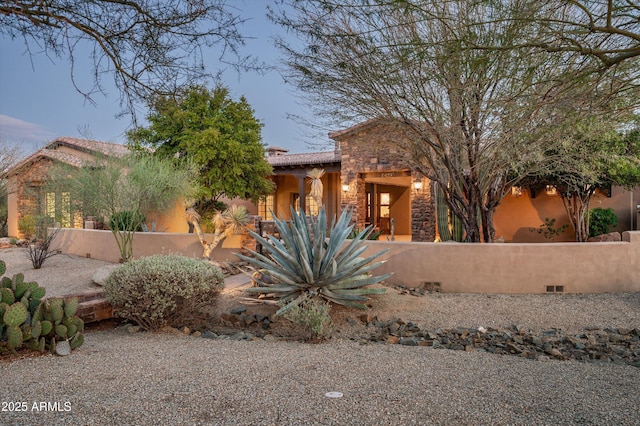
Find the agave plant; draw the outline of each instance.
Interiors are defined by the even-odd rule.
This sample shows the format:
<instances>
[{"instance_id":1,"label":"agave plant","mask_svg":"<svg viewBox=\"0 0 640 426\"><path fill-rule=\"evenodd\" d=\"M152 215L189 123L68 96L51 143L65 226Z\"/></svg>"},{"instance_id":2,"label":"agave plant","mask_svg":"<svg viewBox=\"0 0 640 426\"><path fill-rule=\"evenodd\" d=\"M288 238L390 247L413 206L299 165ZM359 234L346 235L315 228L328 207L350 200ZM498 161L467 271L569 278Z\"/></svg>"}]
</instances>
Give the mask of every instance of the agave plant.
<instances>
[{"instance_id":1,"label":"agave plant","mask_svg":"<svg viewBox=\"0 0 640 426\"><path fill-rule=\"evenodd\" d=\"M333 303L363 309L367 308L362 302L367 300L366 295L383 293L386 289L366 287L388 278L390 274L373 276L369 272L381 265L383 261L372 262L388 250L384 250L366 258L359 257L367 248L364 241L372 231L371 227L364 229L356 239L346 240L354 226L349 224L352 214L351 210L345 208L337 222L333 219L328 239L326 210L322 207L317 218L309 221L303 212L297 213L292 209L292 220L290 224L283 219L274 219L280 235L280 240L270 235L267 239L254 232L250 232L268 253L270 257L249 250L254 257L239 256L260 270L269 280L257 279L259 286L250 288L246 291L254 293L271 294L280 298L283 305L275 314L280 315L310 298L321 298Z\"/></svg>"}]
</instances>

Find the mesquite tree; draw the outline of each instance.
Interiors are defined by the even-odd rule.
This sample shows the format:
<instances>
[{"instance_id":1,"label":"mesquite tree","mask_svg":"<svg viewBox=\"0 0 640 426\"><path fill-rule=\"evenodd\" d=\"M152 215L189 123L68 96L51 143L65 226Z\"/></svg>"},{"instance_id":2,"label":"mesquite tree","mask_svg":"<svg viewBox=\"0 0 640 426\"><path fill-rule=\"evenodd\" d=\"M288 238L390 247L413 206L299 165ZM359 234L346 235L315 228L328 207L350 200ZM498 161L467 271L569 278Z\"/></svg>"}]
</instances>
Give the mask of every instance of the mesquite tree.
<instances>
[{"instance_id":1,"label":"mesquite tree","mask_svg":"<svg viewBox=\"0 0 640 426\"><path fill-rule=\"evenodd\" d=\"M204 68L203 48L214 46L220 49L219 61L225 65L248 68L257 66L251 58L243 57L238 51L245 41L237 29L243 22L236 9L225 0L201 0L193 1L171 0L59 0L55 1L0 1L0 35L24 40L26 52L30 55L43 54L68 60L71 68L71 78L76 89L90 100L95 93L104 91L102 80L106 75L112 76L126 111L133 113L134 102L154 95L175 93L176 87L211 76L211 71ZM86 48L90 49L92 65L89 70L79 69L79 58ZM88 71L93 80L93 86L86 87L76 82L74 75Z\"/></svg>"},{"instance_id":2,"label":"mesquite tree","mask_svg":"<svg viewBox=\"0 0 640 426\"><path fill-rule=\"evenodd\" d=\"M438 183L452 212L462 220L468 242L493 242L494 235L493 215L503 196L526 175L544 164L544 154L576 117L607 111L620 86L609 74L576 73L573 79L566 77L578 69L583 58L561 52L554 54L539 54L539 50L524 43L541 30L524 19L509 19L517 13L523 17L517 1L477 2L449 0L439 2L367 0L326 1L285 0L286 8L272 11L271 17L303 40L302 47L293 46L281 40L279 44L286 56L287 79L297 85L320 114L346 122L381 117L401 125L408 142L401 144L414 169ZM482 48L478 46L506 46L510 48Z\"/></svg>"}]
</instances>

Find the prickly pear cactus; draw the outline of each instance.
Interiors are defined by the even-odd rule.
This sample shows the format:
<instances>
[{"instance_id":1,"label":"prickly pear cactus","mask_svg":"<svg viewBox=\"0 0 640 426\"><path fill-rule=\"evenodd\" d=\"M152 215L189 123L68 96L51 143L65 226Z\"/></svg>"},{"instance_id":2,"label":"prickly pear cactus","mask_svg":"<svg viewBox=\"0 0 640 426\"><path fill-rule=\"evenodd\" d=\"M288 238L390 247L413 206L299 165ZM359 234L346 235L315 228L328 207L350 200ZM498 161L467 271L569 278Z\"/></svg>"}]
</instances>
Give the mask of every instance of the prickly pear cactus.
<instances>
[{"instance_id":1,"label":"prickly pear cactus","mask_svg":"<svg viewBox=\"0 0 640 426\"><path fill-rule=\"evenodd\" d=\"M6 263L4 261L0 260L0 275L4 275L6 271Z\"/></svg>"},{"instance_id":2,"label":"prickly pear cactus","mask_svg":"<svg viewBox=\"0 0 640 426\"><path fill-rule=\"evenodd\" d=\"M43 352L47 350L55 354L66 355L83 344L84 340L82 333L84 329L84 323L76 314L79 303L77 297L66 301L60 298L43 300L46 290L35 282L24 282L24 274L18 273L12 279L3 276L0 282L0 353L7 350L14 351L24 346L32 350ZM6 263L0 260L0 274L4 274L6 270Z\"/></svg>"}]
</instances>

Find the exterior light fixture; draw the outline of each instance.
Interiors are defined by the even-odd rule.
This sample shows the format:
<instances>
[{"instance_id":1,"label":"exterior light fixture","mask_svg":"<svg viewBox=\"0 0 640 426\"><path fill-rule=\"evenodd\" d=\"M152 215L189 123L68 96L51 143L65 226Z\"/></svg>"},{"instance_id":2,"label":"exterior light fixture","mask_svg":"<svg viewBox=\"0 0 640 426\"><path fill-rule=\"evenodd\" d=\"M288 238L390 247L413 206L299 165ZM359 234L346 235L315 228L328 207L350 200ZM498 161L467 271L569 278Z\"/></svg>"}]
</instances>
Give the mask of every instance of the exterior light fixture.
<instances>
[{"instance_id":1,"label":"exterior light fixture","mask_svg":"<svg viewBox=\"0 0 640 426\"><path fill-rule=\"evenodd\" d=\"M550 196L554 196L557 195L557 189L555 186L551 185L546 185L546 194Z\"/></svg>"},{"instance_id":2,"label":"exterior light fixture","mask_svg":"<svg viewBox=\"0 0 640 426\"><path fill-rule=\"evenodd\" d=\"M422 189L423 185L423 183L420 179L420 181L414 181L413 185L414 187L414 189L418 190Z\"/></svg>"},{"instance_id":3,"label":"exterior light fixture","mask_svg":"<svg viewBox=\"0 0 640 426\"><path fill-rule=\"evenodd\" d=\"M347 192L349 189L349 184L342 184L342 190L343 192Z\"/></svg>"},{"instance_id":4,"label":"exterior light fixture","mask_svg":"<svg viewBox=\"0 0 640 426\"><path fill-rule=\"evenodd\" d=\"M522 187L520 186L512 186L511 191L511 195L515 197L518 197L522 195Z\"/></svg>"}]
</instances>

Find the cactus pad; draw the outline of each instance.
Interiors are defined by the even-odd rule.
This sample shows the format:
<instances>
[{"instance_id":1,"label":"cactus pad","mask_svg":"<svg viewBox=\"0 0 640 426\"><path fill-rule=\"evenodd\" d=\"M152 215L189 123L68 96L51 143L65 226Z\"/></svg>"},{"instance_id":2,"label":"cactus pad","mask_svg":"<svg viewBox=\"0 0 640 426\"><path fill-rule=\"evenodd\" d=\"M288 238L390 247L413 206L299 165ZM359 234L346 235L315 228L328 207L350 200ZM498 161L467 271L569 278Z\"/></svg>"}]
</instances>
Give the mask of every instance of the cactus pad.
<instances>
[{"instance_id":1,"label":"cactus pad","mask_svg":"<svg viewBox=\"0 0 640 426\"><path fill-rule=\"evenodd\" d=\"M41 299L45 296L46 292L46 289L43 287L35 287L37 288L31 290L31 298L34 299Z\"/></svg>"},{"instance_id":2,"label":"cactus pad","mask_svg":"<svg viewBox=\"0 0 640 426\"><path fill-rule=\"evenodd\" d=\"M54 299L50 301L47 310L50 312L52 321L57 324L61 322L64 316L64 311L62 307L62 299Z\"/></svg>"},{"instance_id":3,"label":"cactus pad","mask_svg":"<svg viewBox=\"0 0 640 426\"><path fill-rule=\"evenodd\" d=\"M9 348L12 349L18 348L22 344L23 338L22 330L16 326L8 326L7 329L7 343Z\"/></svg>"},{"instance_id":4,"label":"cactus pad","mask_svg":"<svg viewBox=\"0 0 640 426\"><path fill-rule=\"evenodd\" d=\"M53 324L49 321L43 320L45 321L41 321L41 334L42 336L46 336L50 334L53 329Z\"/></svg>"},{"instance_id":5,"label":"cactus pad","mask_svg":"<svg viewBox=\"0 0 640 426\"><path fill-rule=\"evenodd\" d=\"M12 288L15 292L15 290L20 283L21 285L24 281L24 274L22 273L18 273L13 276L12 284Z\"/></svg>"},{"instance_id":6,"label":"cactus pad","mask_svg":"<svg viewBox=\"0 0 640 426\"><path fill-rule=\"evenodd\" d=\"M5 324L10 327L17 327L26 321L28 314L27 310L23 304L19 302L17 302L7 308L4 314L3 319Z\"/></svg>"},{"instance_id":7,"label":"cactus pad","mask_svg":"<svg viewBox=\"0 0 640 426\"><path fill-rule=\"evenodd\" d=\"M43 316L43 307L42 303L39 303L32 312L33 312L32 317L32 324L36 322L40 322L42 320Z\"/></svg>"},{"instance_id":8,"label":"cactus pad","mask_svg":"<svg viewBox=\"0 0 640 426\"><path fill-rule=\"evenodd\" d=\"M15 301L15 296L13 291L9 288L0 288L1 300L2 303L5 303L9 305L13 304Z\"/></svg>"},{"instance_id":9,"label":"cactus pad","mask_svg":"<svg viewBox=\"0 0 640 426\"><path fill-rule=\"evenodd\" d=\"M0 260L0 275L4 275L6 271L6 263L4 261Z\"/></svg>"},{"instance_id":10,"label":"cactus pad","mask_svg":"<svg viewBox=\"0 0 640 426\"><path fill-rule=\"evenodd\" d=\"M71 349L75 349L81 346L84 342L84 337L83 335L78 333L70 342L70 345Z\"/></svg>"},{"instance_id":11,"label":"cactus pad","mask_svg":"<svg viewBox=\"0 0 640 426\"><path fill-rule=\"evenodd\" d=\"M11 288L12 284L12 283L11 279L7 277L3 277L1 281L0 282L0 287L5 288Z\"/></svg>"},{"instance_id":12,"label":"cactus pad","mask_svg":"<svg viewBox=\"0 0 640 426\"><path fill-rule=\"evenodd\" d=\"M55 326L55 329L56 335L62 339L66 339L68 338L67 333L68 332L67 327L62 324L59 324Z\"/></svg>"},{"instance_id":13,"label":"cactus pad","mask_svg":"<svg viewBox=\"0 0 640 426\"><path fill-rule=\"evenodd\" d=\"M14 292L15 298L18 299L23 297L28 289L28 284L29 283L21 282L20 283L16 285L16 288Z\"/></svg>"},{"instance_id":14,"label":"cactus pad","mask_svg":"<svg viewBox=\"0 0 640 426\"><path fill-rule=\"evenodd\" d=\"M56 348L56 354L57 354L61 356L66 356L70 354L71 353L71 349L70 344L67 340L63 340L63 341L58 342Z\"/></svg>"},{"instance_id":15,"label":"cactus pad","mask_svg":"<svg viewBox=\"0 0 640 426\"><path fill-rule=\"evenodd\" d=\"M32 335L33 339L38 339L42 333L42 325L40 321L37 321L33 323L32 330Z\"/></svg>"},{"instance_id":16,"label":"cactus pad","mask_svg":"<svg viewBox=\"0 0 640 426\"><path fill-rule=\"evenodd\" d=\"M74 297L66 301L64 308L64 312L66 317L73 317L76 313L78 306L79 302L77 297Z\"/></svg>"}]
</instances>

